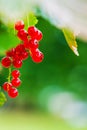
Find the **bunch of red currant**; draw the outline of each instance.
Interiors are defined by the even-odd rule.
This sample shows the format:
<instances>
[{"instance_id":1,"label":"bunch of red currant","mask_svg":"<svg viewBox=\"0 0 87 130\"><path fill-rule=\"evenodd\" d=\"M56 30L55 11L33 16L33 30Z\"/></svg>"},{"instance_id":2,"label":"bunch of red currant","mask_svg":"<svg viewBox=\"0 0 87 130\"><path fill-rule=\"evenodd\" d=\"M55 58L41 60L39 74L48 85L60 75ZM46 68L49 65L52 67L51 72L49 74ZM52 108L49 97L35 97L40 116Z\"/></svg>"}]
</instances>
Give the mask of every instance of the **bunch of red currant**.
<instances>
[{"instance_id":1,"label":"bunch of red currant","mask_svg":"<svg viewBox=\"0 0 87 130\"><path fill-rule=\"evenodd\" d=\"M12 65L15 68L20 68L22 66L23 60L27 59L29 55L30 55L33 61L37 63L42 62L42 61L44 57L43 53L38 49L39 45L39 42L42 38L42 32L39 30L34 26L32 26L28 27L28 31L27 32L24 28L24 22L20 20L15 23L15 30L19 31L17 33L17 37L22 41L21 44L18 45L14 48L13 48L10 50L6 52L6 56L4 58L3 57L1 62L3 67L8 68L10 69ZM9 72L9 76L8 81L3 84L3 86L2 86L5 91L9 93L7 94L12 98L14 98L18 96L18 92L17 88L20 86L21 82L21 80L19 78L20 74L19 70L15 69L16 70L12 70L12 72ZM12 76L12 78L10 81L10 76Z\"/></svg>"}]
</instances>

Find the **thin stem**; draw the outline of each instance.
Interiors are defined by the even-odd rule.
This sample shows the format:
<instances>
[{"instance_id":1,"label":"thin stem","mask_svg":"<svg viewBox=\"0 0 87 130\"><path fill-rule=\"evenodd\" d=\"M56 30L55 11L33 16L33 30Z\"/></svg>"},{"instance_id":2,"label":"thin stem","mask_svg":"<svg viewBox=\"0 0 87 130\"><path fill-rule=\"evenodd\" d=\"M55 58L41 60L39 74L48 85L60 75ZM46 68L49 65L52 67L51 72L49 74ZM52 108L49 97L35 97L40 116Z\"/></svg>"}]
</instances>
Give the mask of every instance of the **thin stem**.
<instances>
[{"instance_id":1,"label":"thin stem","mask_svg":"<svg viewBox=\"0 0 87 130\"><path fill-rule=\"evenodd\" d=\"M29 28L29 15L27 13L27 24Z\"/></svg>"},{"instance_id":2,"label":"thin stem","mask_svg":"<svg viewBox=\"0 0 87 130\"><path fill-rule=\"evenodd\" d=\"M14 36L16 34L15 27L14 29Z\"/></svg>"},{"instance_id":3,"label":"thin stem","mask_svg":"<svg viewBox=\"0 0 87 130\"><path fill-rule=\"evenodd\" d=\"M9 69L9 73L7 79L8 81L6 82L10 83L11 81L11 66ZM7 85L7 91L9 91L9 85Z\"/></svg>"},{"instance_id":4,"label":"thin stem","mask_svg":"<svg viewBox=\"0 0 87 130\"><path fill-rule=\"evenodd\" d=\"M9 73L8 78L7 77L9 84L11 80L11 66L9 69Z\"/></svg>"},{"instance_id":5,"label":"thin stem","mask_svg":"<svg viewBox=\"0 0 87 130\"><path fill-rule=\"evenodd\" d=\"M15 36L16 34L15 25L13 26L14 34ZM15 24L16 23L16 19L14 19Z\"/></svg>"}]
</instances>

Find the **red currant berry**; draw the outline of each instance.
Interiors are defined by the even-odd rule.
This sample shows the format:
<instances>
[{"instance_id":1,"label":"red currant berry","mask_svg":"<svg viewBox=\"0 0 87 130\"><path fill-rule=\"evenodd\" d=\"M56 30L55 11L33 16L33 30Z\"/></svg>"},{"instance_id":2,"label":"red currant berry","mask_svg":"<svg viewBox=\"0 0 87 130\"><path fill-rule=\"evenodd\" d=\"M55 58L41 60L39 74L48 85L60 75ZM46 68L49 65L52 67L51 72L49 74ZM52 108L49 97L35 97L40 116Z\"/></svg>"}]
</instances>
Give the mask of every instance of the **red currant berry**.
<instances>
[{"instance_id":1,"label":"red currant berry","mask_svg":"<svg viewBox=\"0 0 87 130\"><path fill-rule=\"evenodd\" d=\"M27 39L28 33L26 30L22 29L20 30L19 30L17 34L18 38L24 41L28 40Z\"/></svg>"},{"instance_id":2,"label":"red currant berry","mask_svg":"<svg viewBox=\"0 0 87 130\"><path fill-rule=\"evenodd\" d=\"M16 22L15 25L15 29L18 30L25 28L24 27L24 22L21 20L20 20Z\"/></svg>"},{"instance_id":3,"label":"red currant berry","mask_svg":"<svg viewBox=\"0 0 87 130\"><path fill-rule=\"evenodd\" d=\"M6 56L12 57L11 51L7 51L6 54Z\"/></svg>"},{"instance_id":4,"label":"red currant berry","mask_svg":"<svg viewBox=\"0 0 87 130\"><path fill-rule=\"evenodd\" d=\"M42 36L42 32L35 27L33 26L32 26L28 28L28 33L31 37L32 38L37 40L41 40L43 35Z\"/></svg>"},{"instance_id":5,"label":"red currant berry","mask_svg":"<svg viewBox=\"0 0 87 130\"><path fill-rule=\"evenodd\" d=\"M29 44L28 39L26 42L25 40L23 44L26 49L28 49L28 42Z\"/></svg>"},{"instance_id":6,"label":"red currant berry","mask_svg":"<svg viewBox=\"0 0 87 130\"><path fill-rule=\"evenodd\" d=\"M19 68L22 67L22 60L16 59L16 57L13 61L13 65L15 68Z\"/></svg>"},{"instance_id":7,"label":"red currant berry","mask_svg":"<svg viewBox=\"0 0 87 130\"><path fill-rule=\"evenodd\" d=\"M37 31L36 27L32 26L31 26L29 27L28 28L28 34L32 37L34 37L36 35Z\"/></svg>"},{"instance_id":8,"label":"red currant berry","mask_svg":"<svg viewBox=\"0 0 87 130\"><path fill-rule=\"evenodd\" d=\"M8 92L8 96L12 98L16 98L18 95L18 90L15 88L11 88Z\"/></svg>"},{"instance_id":9,"label":"red currant berry","mask_svg":"<svg viewBox=\"0 0 87 130\"><path fill-rule=\"evenodd\" d=\"M15 54L15 48L12 48L12 49L6 52L6 55L10 57L13 57Z\"/></svg>"},{"instance_id":10,"label":"red currant berry","mask_svg":"<svg viewBox=\"0 0 87 130\"><path fill-rule=\"evenodd\" d=\"M20 44L18 45L17 45L15 49L16 51L16 53L20 53L25 51L25 47L24 44Z\"/></svg>"},{"instance_id":11,"label":"red currant berry","mask_svg":"<svg viewBox=\"0 0 87 130\"><path fill-rule=\"evenodd\" d=\"M30 50L34 49L34 50L38 48L39 46L38 41L36 39L32 39L30 40L29 41L29 45L28 45Z\"/></svg>"},{"instance_id":12,"label":"red currant berry","mask_svg":"<svg viewBox=\"0 0 87 130\"><path fill-rule=\"evenodd\" d=\"M11 82L14 87L16 87L20 86L21 82L22 81L18 78L13 78Z\"/></svg>"},{"instance_id":13,"label":"red currant berry","mask_svg":"<svg viewBox=\"0 0 87 130\"><path fill-rule=\"evenodd\" d=\"M25 51L26 52L22 52L21 55L22 60L24 60L28 58L29 53Z\"/></svg>"},{"instance_id":14,"label":"red currant berry","mask_svg":"<svg viewBox=\"0 0 87 130\"><path fill-rule=\"evenodd\" d=\"M19 70L13 70L11 74L14 78L18 78L20 75L20 74Z\"/></svg>"},{"instance_id":15,"label":"red currant berry","mask_svg":"<svg viewBox=\"0 0 87 130\"><path fill-rule=\"evenodd\" d=\"M39 41L41 40L43 36L41 31L39 29L37 35L35 38Z\"/></svg>"},{"instance_id":16,"label":"red currant berry","mask_svg":"<svg viewBox=\"0 0 87 130\"><path fill-rule=\"evenodd\" d=\"M1 62L2 64L5 68L9 68L11 64L11 62L10 57L7 56L3 58Z\"/></svg>"},{"instance_id":17,"label":"red currant berry","mask_svg":"<svg viewBox=\"0 0 87 130\"><path fill-rule=\"evenodd\" d=\"M8 82L5 82L2 87L4 87L2 88L6 91L8 91L12 88L12 84Z\"/></svg>"},{"instance_id":18,"label":"red currant berry","mask_svg":"<svg viewBox=\"0 0 87 130\"><path fill-rule=\"evenodd\" d=\"M34 50L36 51L30 52L32 53L31 57L32 55L32 60L37 63L43 62L42 61L44 57L43 53L38 49Z\"/></svg>"},{"instance_id":19,"label":"red currant berry","mask_svg":"<svg viewBox=\"0 0 87 130\"><path fill-rule=\"evenodd\" d=\"M38 33L38 29L36 27L32 26L31 25L28 29L28 33L31 37L32 38L36 39L34 38L36 37Z\"/></svg>"}]
</instances>

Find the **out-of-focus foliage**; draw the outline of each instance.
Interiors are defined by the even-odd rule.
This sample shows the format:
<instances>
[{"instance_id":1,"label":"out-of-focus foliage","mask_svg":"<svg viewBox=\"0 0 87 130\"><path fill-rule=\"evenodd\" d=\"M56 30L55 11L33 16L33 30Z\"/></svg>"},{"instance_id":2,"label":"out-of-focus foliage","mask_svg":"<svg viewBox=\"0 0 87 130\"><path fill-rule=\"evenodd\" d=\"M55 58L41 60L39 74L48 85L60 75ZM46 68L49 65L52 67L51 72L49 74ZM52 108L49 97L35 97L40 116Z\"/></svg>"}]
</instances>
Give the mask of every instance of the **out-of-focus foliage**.
<instances>
[{"instance_id":1,"label":"out-of-focus foliage","mask_svg":"<svg viewBox=\"0 0 87 130\"><path fill-rule=\"evenodd\" d=\"M3 106L4 104L7 100L5 94L2 92L0 92L0 106Z\"/></svg>"},{"instance_id":2,"label":"out-of-focus foliage","mask_svg":"<svg viewBox=\"0 0 87 130\"><path fill-rule=\"evenodd\" d=\"M28 22L30 27L31 26L35 26L38 22L37 18L36 17L33 13L29 13L28 21L29 20Z\"/></svg>"},{"instance_id":3,"label":"out-of-focus foliage","mask_svg":"<svg viewBox=\"0 0 87 130\"><path fill-rule=\"evenodd\" d=\"M62 28L64 35L69 46L76 55L79 56L79 54L77 50L77 44L76 39L74 34L70 29L66 28Z\"/></svg>"},{"instance_id":4,"label":"out-of-focus foliage","mask_svg":"<svg viewBox=\"0 0 87 130\"><path fill-rule=\"evenodd\" d=\"M0 55L5 55L5 52L9 49L16 46L19 43L19 41L16 36L15 33L13 33L14 32L14 25L13 28L10 29L10 31L9 31L9 28L3 24L2 21L0 21ZM12 30L12 31L11 31Z\"/></svg>"}]
</instances>

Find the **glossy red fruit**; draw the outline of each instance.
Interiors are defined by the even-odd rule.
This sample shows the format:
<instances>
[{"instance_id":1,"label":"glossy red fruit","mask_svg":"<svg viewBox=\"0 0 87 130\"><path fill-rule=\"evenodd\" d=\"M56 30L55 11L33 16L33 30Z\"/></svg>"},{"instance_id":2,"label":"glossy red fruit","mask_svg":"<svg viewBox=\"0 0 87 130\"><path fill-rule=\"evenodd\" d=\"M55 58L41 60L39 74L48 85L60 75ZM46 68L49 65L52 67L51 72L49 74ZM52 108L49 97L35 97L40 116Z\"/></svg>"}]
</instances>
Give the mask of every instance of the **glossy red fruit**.
<instances>
[{"instance_id":1,"label":"glossy red fruit","mask_svg":"<svg viewBox=\"0 0 87 130\"><path fill-rule=\"evenodd\" d=\"M18 68L22 67L22 60L18 59L17 60L15 56L15 59L13 61L13 66L16 68Z\"/></svg>"},{"instance_id":2,"label":"glossy red fruit","mask_svg":"<svg viewBox=\"0 0 87 130\"><path fill-rule=\"evenodd\" d=\"M17 34L18 38L24 41L28 39L28 32L26 30L22 29L20 30L19 30Z\"/></svg>"},{"instance_id":3,"label":"glossy red fruit","mask_svg":"<svg viewBox=\"0 0 87 130\"><path fill-rule=\"evenodd\" d=\"M29 48L30 50L34 49L34 50L38 48L39 46L38 41L36 39L33 39L29 40Z\"/></svg>"},{"instance_id":4,"label":"glossy red fruit","mask_svg":"<svg viewBox=\"0 0 87 130\"><path fill-rule=\"evenodd\" d=\"M11 74L13 76L11 77L17 78L21 75L20 74L19 70L13 70Z\"/></svg>"},{"instance_id":5,"label":"glossy red fruit","mask_svg":"<svg viewBox=\"0 0 87 130\"><path fill-rule=\"evenodd\" d=\"M34 50L36 51L30 52L33 54L31 56L33 61L37 63L43 62L42 61L44 57L43 53L38 49Z\"/></svg>"},{"instance_id":6,"label":"glossy red fruit","mask_svg":"<svg viewBox=\"0 0 87 130\"><path fill-rule=\"evenodd\" d=\"M36 36L36 38L39 42L41 40L43 36L41 31L39 29L38 32Z\"/></svg>"},{"instance_id":7,"label":"glossy red fruit","mask_svg":"<svg viewBox=\"0 0 87 130\"><path fill-rule=\"evenodd\" d=\"M28 58L28 53L25 49L25 48L24 44L20 44L14 49L16 50L16 54L14 58L17 59L23 60L27 58Z\"/></svg>"},{"instance_id":8,"label":"glossy red fruit","mask_svg":"<svg viewBox=\"0 0 87 130\"><path fill-rule=\"evenodd\" d=\"M19 87L21 83L21 80L18 78L13 78L11 82L12 84L12 86L17 87Z\"/></svg>"},{"instance_id":9,"label":"glossy red fruit","mask_svg":"<svg viewBox=\"0 0 87 130\"><path fill-rule=\"evenodd\" d=\"M8 82L5 82L2 87L3 87L4 91L8 91L12 88L12 84Z\"/></svg>"},{"instance_id":10,"label":"glossy red fruit","mask_svg":"<svg viewBox=\"0 0 87 130\"><path fill-rule=\"evenodd\" d=\"M16 53L20 53L25 51L25 47L24 44L20 44L18 45L17 45L15 49L16 51Z\"/></svg>"},{"instance_id":11,"label":"glossy red fruit","mask_svg":"<svg viewBox=\"0 0 87 130\"><path fill-rule=\"evenodd\" d=\"M18 90L17 89L12 87L13 88L9 89L8 94L8 96L12 98L16 98L18 95Z\"/></svg>"},{"instance_id":12,"label":"glossy red fruit","mask_svg":"<svg viewBox=\"0 0 87 130\"><path fill-rule=\"evenodd\" d=\"M26 49L28 49L28 42L30 41L26 40L28 41L24 41L23 44Z\"/></svg>"},{"instance_id":13,"label":"glossy red fruit","mask_svg":"<svg viewBox=\"0 0 87 130\"><path fill-rule=\"evenodd\" d=\"M37 40L41 40L43 35L42 36L42 32L35 27L34 26L30 26L28 29L28 33L31 37L32 38Z\"/></svg>"},{"instance_id":14,"label":"glossy red fruit","mask_svg":"<svg viewBox=\"0 0 87 130\"><path fill-rule=\"evenodd\" d=\"M24 45L26 49L37 49L39 46L38 41L35 39L31 39L27 42L24 42Z\"/></svg>"},{"instance_id":15,"label":"glossy red fruit","mask_svg":"<svg viewBox=\"0 0 87 130\"><path fill-rule=\"evenodd\" d=\"M21 55L21 59L24 60L28 58L29 54L29 53L25 51L26 52L22 52Z\"/></svg>"},{"instance_id":16,"label":"glossy red fruit","mask_svg":"<svg viewBox=\"0 0 87 130\"><path fill-rule=\"evenodd\" d=\"M28 33L31 37L35 36L37 32L37 28L35 26L32 26L28 27Z\"/></svg>"},{"instance_id":17,"label":"glossy red fruit","mask_svg":"<svg viewBox=\"0 0 87 130\"><path fill-rule=\"evenodd\" d=\"M20 20L16 22L15 25L15 29L18 30L25 28L24 27L24 22L21 20Z\"/></svg>"},{"instance_id":18,"label":"glossy red fruit","mask_svg":"<svg viewBox=\"0 0 87 130\"><path fill-rule=\"evenodd\" d=\"M6 55L10 57L14 57L15 53L15 48L12 48L12 49L6 52Z\"/></svg>"},{"instance_id":19,"label":"glossy red fruit","mask_svg":"<svg viewBox=\"0 0 87 130\"><path fill-rule=\"evenodd\" d=\"M4 68L9 68L11 64L11 61L10 57L6 56L7 57L2 58L1 62L2 64L2 66L6 67Z\"/></svg>"}]
</instances>

